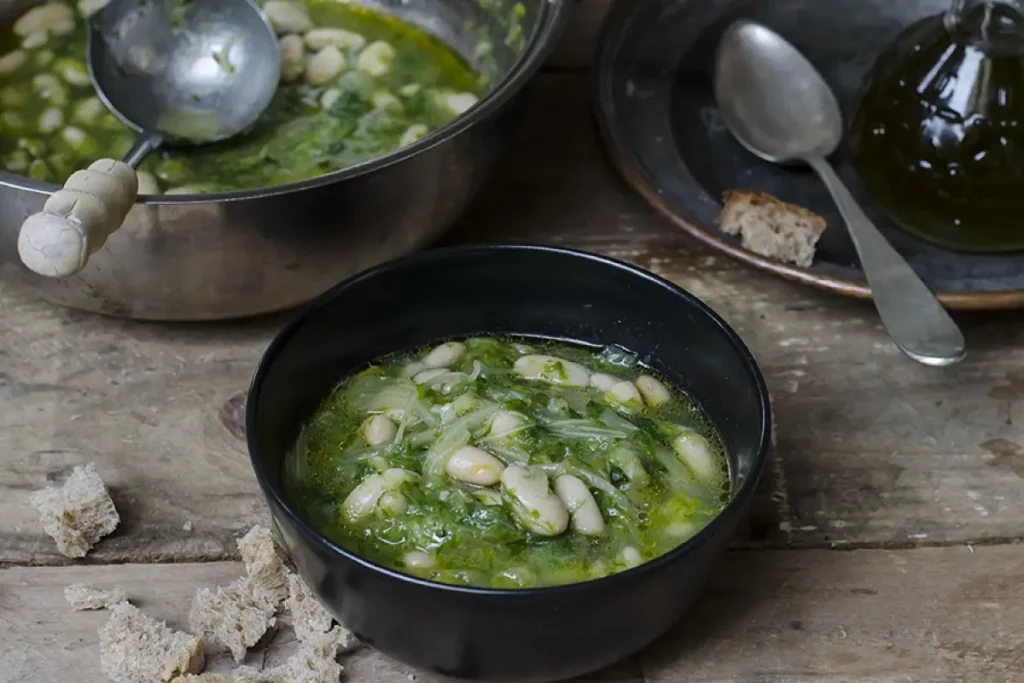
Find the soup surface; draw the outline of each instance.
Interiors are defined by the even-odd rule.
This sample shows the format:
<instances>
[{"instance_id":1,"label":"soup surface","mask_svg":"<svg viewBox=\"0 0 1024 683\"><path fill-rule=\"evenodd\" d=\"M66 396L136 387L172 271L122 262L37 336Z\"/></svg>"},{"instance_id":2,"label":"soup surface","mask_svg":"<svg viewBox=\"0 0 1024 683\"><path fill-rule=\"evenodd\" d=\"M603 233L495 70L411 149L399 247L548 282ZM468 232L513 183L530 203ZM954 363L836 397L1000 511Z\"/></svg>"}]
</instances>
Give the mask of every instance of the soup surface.
<instances>
[{"instance_id":1,"label":"soup surface","mask_svg":"<svg viewBox=\"0 0 1024 683\"><path fill-rule=\"evenodd\" d=\"M271 105L248 133L218 144L165 150L150 156L141 166L140 193L192 194L265 187L308 179L357 164L410 144L473 106L486 87L484 81L448 46L409 24L361 6L337 0L273 1L261 3L281 37L282 79ZM133 142L134 132L109 112L95 93L87 73L85 20L77 10L56 1L30 11L0 34L0 162L6 171L60 184L72 173L101 157L121 158ZM211 56L230 70L230 49Z\"/></svg>"},{"instance_id":2,"label":"soup surface","mask_svg":"<svg viewBox=\"0 0 1024 683\"><path fill-rule=\"evenodd\" d=\"M696 401L648 374L632 355L616 347L602 350L513 339L473 338L418 352L386 358L341 383L307 423L285 465L286 494L302 516L343 547L380 565L439 582L483 587L520 588L581 582L625 570L664 554L692 536L721 511L729 496L729 478L720 439Z\"/></svg>"}]
</instances>

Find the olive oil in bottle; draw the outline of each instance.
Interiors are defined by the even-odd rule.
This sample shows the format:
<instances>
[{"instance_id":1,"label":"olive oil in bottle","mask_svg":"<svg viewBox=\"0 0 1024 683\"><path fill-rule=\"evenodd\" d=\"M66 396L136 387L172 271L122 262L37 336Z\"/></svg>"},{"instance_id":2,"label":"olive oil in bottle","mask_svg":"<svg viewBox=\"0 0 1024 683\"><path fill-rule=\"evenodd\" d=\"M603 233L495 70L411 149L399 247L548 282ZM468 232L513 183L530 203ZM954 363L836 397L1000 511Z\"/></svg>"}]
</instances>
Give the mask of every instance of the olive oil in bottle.
<instances>
[{"instance_id":1,"label":"olive oil in bottle","mask_svg":"<svg viewBox=\"0 0 1024 683\"><path fill-rule=\"evenodd\" d=\"M879 58L866 78L851 124L852 161L869 193L901 227L920 237L948 248L965 251L998 252L1024 249L1024 0L954 0L948 12L911 24Z\"/></svg>"}]
</instances>

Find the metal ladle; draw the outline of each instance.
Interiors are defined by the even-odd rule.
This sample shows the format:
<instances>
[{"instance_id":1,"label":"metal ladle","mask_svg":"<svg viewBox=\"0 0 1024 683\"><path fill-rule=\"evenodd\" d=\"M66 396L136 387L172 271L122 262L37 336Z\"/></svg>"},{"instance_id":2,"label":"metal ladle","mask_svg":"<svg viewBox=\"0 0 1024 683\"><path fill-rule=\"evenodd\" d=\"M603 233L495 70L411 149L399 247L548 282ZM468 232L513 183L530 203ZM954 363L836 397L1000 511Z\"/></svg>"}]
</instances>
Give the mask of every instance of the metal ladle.
<instances>
[{"instance_id":1,"label":"metal ladle","mask_svg":"<svg viewBox=\"0 0 1024 683\"><path fill-rule=\"evenodd\" d=\"M881 321L899 348L914 361L931 366L946 366L965 358L965 340L960 330L931 291L874 226L825 158L837 149L843 132L842 115L833 93L816 69L796 48L768 28L748 20L739 20L726 29L718 49L715 77L715 93L721 115L737 140L753 154L774 163L804 162L816 171L830 192L843 217L859 257Z\"/></svg>"},{"instance_id":2,"label":"metal ladle","mask_svg":"<svg viewBox=\"0 0 1024 683\"><path fill-rule=\"evenodd\" d=\"M279 50L275 33L262 11L249 0L113 0L87 19L89 77L102 100L119 119L138 132L137 140L121 161L102 159L70 176L63 187L47 199L42 211L26 218L19 233L18 248L22 261L31 270L45 276L64 277L82 270L88 259L122 223L135 202L138 190L137 167L148 154L165 144L204 144L226 139L249 128L270 103L279 80Z\"/></svg>"}]
</instances>

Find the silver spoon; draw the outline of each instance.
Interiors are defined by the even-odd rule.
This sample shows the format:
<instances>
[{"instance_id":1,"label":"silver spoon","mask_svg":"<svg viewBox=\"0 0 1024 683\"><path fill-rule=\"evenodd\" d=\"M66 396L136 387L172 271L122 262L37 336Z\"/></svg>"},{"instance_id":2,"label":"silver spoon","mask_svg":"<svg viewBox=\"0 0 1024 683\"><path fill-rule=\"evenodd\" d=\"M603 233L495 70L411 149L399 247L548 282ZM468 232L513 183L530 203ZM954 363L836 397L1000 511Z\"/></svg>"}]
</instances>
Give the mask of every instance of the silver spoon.
<instances>
[{"instance_id":1,"label":"silver spoon","mask_svg":"<svg viewBox=\"0 0 1024 683\"><path fill-rule=\"evenodd\" d=\"M748 20L738 20L725 31L718 49L714 81L715 94L722 117L738 141L755 155L774 163L806 162L816 172L827 187L845 221L859 257L881 321L893 340L906 355L924 365L947 366L965 358L965 342L961 331L931 291L874 226L825 158L836 150L842 138L843 124L839 106L829 87L811 63L787 41L770 29Z\"/></svg>"},{"instance_id":2,"label":"silver spoon","mask_svg":"<svg viewBox=\"0 0 1024 683\"><path fill-rule=\"evenodd\" d=\"M139 133L134 144L122 160L102 159L69 177L63 188L47 199L42 212L27 217L18 238L19 255L27 267L43 276L64 277L79 271L113 231L119 227L134 204L139 189L135 169L148 154L165 144L202 144L223 140L249 128L270 103L279 80L279 50L276 36L264 13L249 0L113 0L87 19L89 76L101 99L116 116Z\"/></svg>"}]
</instances>

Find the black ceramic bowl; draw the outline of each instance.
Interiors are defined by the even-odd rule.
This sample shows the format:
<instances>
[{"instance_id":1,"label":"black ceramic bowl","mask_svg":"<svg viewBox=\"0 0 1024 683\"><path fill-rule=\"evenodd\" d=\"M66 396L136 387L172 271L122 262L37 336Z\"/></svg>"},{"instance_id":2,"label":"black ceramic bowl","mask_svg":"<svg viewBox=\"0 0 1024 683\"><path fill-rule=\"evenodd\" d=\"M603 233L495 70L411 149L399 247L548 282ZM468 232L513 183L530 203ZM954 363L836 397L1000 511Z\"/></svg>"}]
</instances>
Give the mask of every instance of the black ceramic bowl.
<instances>
[{"instance_id":1,"label":"black ceramic bowl","mask_svg":"<svg viewBox=\"0 0 1024 683\"><path fill-rule=\"evenodd\" d=\"M407 664L457 678L503 681L560 680L602 668L645 647L672 625L701 592L706 578L747 507L768 457L771 426L768 393L755 361L736 333L702 302L668 282L624 263L580 252L537 246L480 246L427 251L376 267L338 285L308 306L269 346L253 378L245 419L252 462L282 538L298 570L332 612L367 643ZM281 468L301 426L340 379L385 354L473 334L514 335L574 341L598 345L617 344L637 352L655 370L696 397L711 415L727 445L734 496L723 512L702 531L675 550L635 569L598 580L567 586L522 590L476 589L431 583L375 565L334 544L299 517L283 496Z\"/></svg>"}]
</instances>

